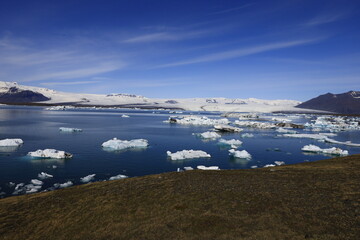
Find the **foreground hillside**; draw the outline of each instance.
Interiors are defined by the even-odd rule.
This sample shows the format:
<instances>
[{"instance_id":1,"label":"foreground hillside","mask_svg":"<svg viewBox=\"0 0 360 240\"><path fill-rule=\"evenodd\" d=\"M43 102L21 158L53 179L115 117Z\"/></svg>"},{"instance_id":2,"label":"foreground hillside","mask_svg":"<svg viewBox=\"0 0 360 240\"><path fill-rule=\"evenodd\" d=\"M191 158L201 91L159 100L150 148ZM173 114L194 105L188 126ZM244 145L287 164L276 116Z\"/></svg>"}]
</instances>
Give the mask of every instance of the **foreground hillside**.
<instances>
[{"instance_id":1,"label":"foreground hillside","mask_svg":"<svg viewBox=\"0 0 360 240\"><path fill-rule=\"evenodd\" d=\"M357 239L360 234L360 154L348 157L338 158L309 163L251 170L203 171L191 171L179 173L170 173L106 182L100 182L44 193L7 198L0 200L0 239L306 239Z\"/></svg>"}]
</instances>

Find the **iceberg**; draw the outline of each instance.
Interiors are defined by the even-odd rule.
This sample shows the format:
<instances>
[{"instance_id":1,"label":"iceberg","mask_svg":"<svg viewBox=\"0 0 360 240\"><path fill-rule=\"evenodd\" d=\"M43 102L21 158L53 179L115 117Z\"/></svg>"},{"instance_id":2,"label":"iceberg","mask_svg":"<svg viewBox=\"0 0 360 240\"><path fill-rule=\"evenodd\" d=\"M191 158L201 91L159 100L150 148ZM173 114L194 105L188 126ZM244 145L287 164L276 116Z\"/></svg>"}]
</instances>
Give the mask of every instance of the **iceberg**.
<instances>
[{"instance_id":1,"label":"iceberg","mask_svg":"<svg viewBox=\"0 0 360 240\"><path fill-rule=\"evenodd\" d=\"M242 139L243 138L247 138L254 137L254 135L250 133L243 133L245 134L241 134Z\"/></svg>"},{"instance_id":2,"label":"iceberg","mask_svg":"<svg viewBox=\"0 0 360 240\"><path fill-rule=\"evenodd\" d=\"M130 148L144 148L148 146L149 145L147 140L143 139L126 140L122 140L115 138L112 139L107 141L102 144L103 149L104 148L107 148L113 150L122 150Z\"/></svg>"},{"instance_id":3,"label":"iceberg","mask_svg":"<svg viewBox=\"0 0 360 240\"><path fill-rule=\"evenodd\" d=\"M239 132L243 131L243 129L227 125L215 125L214 128L216 131L223 132Z\"/></svg>"},{"instance_id":4,"label":"iceberg","mask_svg":"<svg viewBox=\"0 0 360 240\"><path fill-rule=\"evenodd\" d=\"M125 118L129 118L131 116L124 114L120 117Z\"/></svg>"},{"instance_id":5,"label":"iceberg","mask_svg":"<svg viewBox=\"0 0 360 240\"><path fill-rule=\"evenodd\" d=\"M199 165L198 164L197 169L204 170L219 170L221 169L217 166L211 166L207 167L203 165Z\"/></svg>"},{"instance_id":6,"label":"iceberg","mask_svg":"<svg viewBox=\"0 0 360 240\"><path fill-rule=\"evenodd\" d=\"M16 139L6 139L0 140L0 147L17 147L23 144L23 140L18 138L14 138Z\"/></svg>"},{"instance_id":7,"label":"iceberg","mask_svg":"<svg viewBox=\"0 0 360 240\"><path fill-rule=\"evenodd\" d=\"M93 180L94 180L94 178L96 174L91 174L89 175L88 175L82 178L80 178L80 181L83 183L87 183Z\"/></svg>"},{"instance_id":8,"label":"iceberg","mask_svg":"<svg viewBox=\"0 0 360 240\"><path fill-rule=\"evenodd\" d=\"M246 127L256 128L263 129L273 129L277 127L276 124L266 122L248 121L242 121L236 120L234 123L239 126Z\"/></svg>"},{"instance_id":9,"label":"iceberg","mask_svg":"<svg viewBox=\"0 0 360 240\"><path fill-rule=\"evenodd\" d=\"M82 132L82 129L76 128L61 127L60 126L59 131L66 132Z\"/></svg>"},{"instance_id":10,"label":"iceberg","mask_svg":"<svg viewBox=\"0 0 360 240\"><path fill-rule=\"evenodd\" d=\"M198 135L202 138L205 139L214 139L219 138L222 136L218 134L218 133L210 131L208 131L200 134L195 134Z\"/></svg>"},{"instance_id":11,"label":"iceberg","mask_svg":"<svg viewBox=\"0 0 360 240\"><path fill-rule=\"evenodd\" d=\"M320 153L332 155L345 156L349 155L348 151L347 150L343 150L339 148L334 147L326 149L322 149L319 147L315 145L309 144L311 145L305 145L301 150L305 152L309 152Z\"/></svg>"},{"instance_id":12,"label":"iceberg","mask_svg":"<svg viewBox=\"0 0 360 240\"><path fill-rule=\"evenodd\" d=\"M120 175L113 176L108 179L111 180L115 180L127 178L127 176L125 175L118 174Z\"/></svg>"},{"instance_id":13,"label":"iceberg","mask_svg":"<svg viewBox=\"0 0 360 240\"><path fill-rule=\"evenodd\" d=\"M72 158L72 154L68 153L64 151L61 151L53 149L48 149L40 150L40 149L34 152L29 152L28 155L35 158L52 158L61 159Z\"/></svg>"},{"instance_id":14,"label":"iceberg","mask_svg":"<svg viewBox=\"0 0 360 240\"><path fill-rule=\"evenodd\" d=\"M284 165L286 163L283 161L275 161L274 163L278 166Z\"/></svg>"},{"instance_id":15,"label":"iceberg","mask_svg":"<svg viewBox=\"0 0 360 240\"><path fill-rule=\"evenodd\" d=\"M356 143L353 143L350 141L343 142L328 138L327 134L322 133L324 134L319 133L321 134L283 134L282 136L286 137L299 138L307 138L317 140L322 142L326 142L335 144L344 145L355 147L360 147L360 144Z\"/></svg>"},{"instance_id":16,"label":"iceberg","mask_svg":"<svg viewBox=\"0 0 360 240\"><path fill-rule=\"evenodd\" d=\"M51 178L54 176L49 174L48 174L44 172L42 172L38 174L38 178L42 179L43 180L44 179Z\"/></svg>"},{"instance_id":17,"label":"iceberg","mask_svg":"<svg viewBox=\"0 0 360 240\"><path fill-rule=\"evenodd\" d=\"M281 127L277 129L276 132L283 133L293 134L297 134L298 132L294 130L286 129Z\"/></svg>"},{"instance_id":18,"label":"iceberg","mask_svg":"<svg viewBox=\"0 0 360 240\"><path fill-rule=\"evenodd\" d=\"M57 188L64 188L72 186L74 184L70 181L68 181L66 182L61 184L57 183L54 184L54 187Z\"/></svg>"},{"instance_id":19,"label":"iceberg","mask_svg":"<svg viewBox=\"0 0 360 240\"><path fill-rule=\"evenodd\" d=\"M183 150L181 151L177 151L179 152L172 153L169 151L167 151L168 158L169 156L171 160L179 160L197 158L207 158L211 157L211 155L203 151L199 150Z\"/></svg>"},{"instance_id":20,"label":"iceberg","mask_svg":"<svg viewBox=\"0 0 360 240\"><path fill-rule=\"evenodd\" d=\"M251 155L245 150L239 151L237 151L233 149L232 149L230 150L229 151L229 155L230 155L236 158L248 159L249 160L251 159Z\"/></svg>"},{"instance_id":21,"label":"iceberg","mask_svg":"<svg viewBox=\"0 0 360 240\"><path fill-rule=\"evenodd\" d=\"M36 179L32 179L31 182L31 184L38 186L44 185L42 184L44 183L40 180Z\"/></svg>"},{"instance_id":22,"label":"iceberg","mask_svg":"<svg viewBox=\"0 0 360 240\"><path fill-rule=\"evenodd\" d=\"M241 144L242 146L242 141L234 139L229 140L221 139L220 139L218 143L218 144L223 145L227 145L231 147L232 148L236 148L240 146Z\"/></svg>"},{"instance_id":23,"label":"iceberg","mask_svg":"<svg viewBox=\"0 0 360 240\"><path fill-rule=\"evenodd\" d=\"M209 126L213 125L224 124L226 125L230 123L230 121L229 120L225 118L219 119L211 119L205 116L200 117L198 116L184 116L182 117L171 117L166 121L165 122L171 123L175 123L187 125L209 125Z\"/></svg>"},{"instance_id":24,"label":"iceberg","mask_svg":"<svg viewBox=\"0 0 360 240\"><path fill-rule=\"evenodd\" d=\"M271 167L275 167L277 165L273 164L265 164L267 165L263 166L264 168Z\"/></svg>"}]
</instances>

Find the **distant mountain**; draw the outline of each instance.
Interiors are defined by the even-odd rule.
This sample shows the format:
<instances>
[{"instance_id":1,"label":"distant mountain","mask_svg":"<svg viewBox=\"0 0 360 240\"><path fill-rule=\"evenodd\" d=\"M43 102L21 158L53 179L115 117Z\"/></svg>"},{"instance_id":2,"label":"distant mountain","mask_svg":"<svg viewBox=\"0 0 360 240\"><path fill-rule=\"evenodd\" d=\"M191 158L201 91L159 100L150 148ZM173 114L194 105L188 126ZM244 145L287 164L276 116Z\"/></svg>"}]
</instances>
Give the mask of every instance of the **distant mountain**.
<instances>
[{"instance_id":1,"label":"distant mountain","mask_svg":"<svg viewBox=\"0 0 360 240\"><path fill-rule=\"evenodd\" d=\"M302 103L296 106L298 108L302 108L327 111L343 114L360 114L360 91L350 91L345 93L337 94L328 93L317 97Z\"/></svg>"},{"instance_id":2,"label":"distant mountain","mask_svg":"<svg viewBox=\"0 0 360 240\"><path fill-rule=\"evenodd\" d=\"M50 98L44 96L43 94L29 90L23 90L16 87L11 87L7 89L7 91L0 92L0 103L14 104L23 103L28 103L46 101L50 100Z\"/></svg>"}]
</instances>

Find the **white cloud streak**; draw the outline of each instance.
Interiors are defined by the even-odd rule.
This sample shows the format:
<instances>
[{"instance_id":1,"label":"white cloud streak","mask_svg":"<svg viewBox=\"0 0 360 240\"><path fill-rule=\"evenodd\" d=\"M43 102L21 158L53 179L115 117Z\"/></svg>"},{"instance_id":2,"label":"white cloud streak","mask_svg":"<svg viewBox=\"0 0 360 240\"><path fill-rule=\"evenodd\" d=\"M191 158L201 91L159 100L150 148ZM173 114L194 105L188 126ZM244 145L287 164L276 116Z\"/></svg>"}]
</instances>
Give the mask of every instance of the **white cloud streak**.
<instances>
[{"instance_id":1,"label":"white cloud streak","mask_svg":"<svg viewBox=\"0 0 360 240\"><path fill-rule=\"evenodd\" d=\"M91 84L100 83L100 81L75 81L71 82L45 82L40 84L40 85L49 86L66 85L74 85Z\"/></svg>"},{"instance_id":2,"label":"white cloud streak","mask_svg":"<svg viewBox=\"0 0 360 240\"><path fill-rule=\"evenodd\" d=\"M187 32L160 32L152 33L141 35L131 38L129 38L123 41L125 43L144 43L151 42L172 41L177 41L194 38L200 37L209 32L207 31L191 31Z\"/></svg>"},{"instance_id":3,"label":"white cloud streak","mask_svg":"<svg viewBox=\"0 0 360 240\"><path fill-rule=\"evenodd\" d=\"M186 60L162 65L155 67L156 68L174 67L177 66L193 64L199 63L219 61L241 57L269 51L286 48L298 46L307 44L315 42L321 40L318 38L313 39L305 39L292 41L282 42L273 43L260 45L252 47L236 49L216 53L198 57Z\"/></svg>"}]
</instances>

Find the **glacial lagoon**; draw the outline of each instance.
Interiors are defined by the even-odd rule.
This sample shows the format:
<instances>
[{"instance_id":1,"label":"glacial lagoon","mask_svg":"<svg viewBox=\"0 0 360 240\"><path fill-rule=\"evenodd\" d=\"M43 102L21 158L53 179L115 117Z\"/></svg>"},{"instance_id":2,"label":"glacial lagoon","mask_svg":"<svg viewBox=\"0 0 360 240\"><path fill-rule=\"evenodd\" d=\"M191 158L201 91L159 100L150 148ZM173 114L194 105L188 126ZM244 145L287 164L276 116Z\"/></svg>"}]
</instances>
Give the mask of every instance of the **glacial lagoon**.
<instances>
[{"instance_id":1,"label":"glacial lagoon","mask_svg":"<svg viewBox=\"0 0 360 240\"><path fill-rule=\"evenodd\" d=\"M177 113L167 110L102 109L89 108L85 109L72 109L57 111L46 110L42 107L8 106L0 106L0 139L13 138L21 138L25 143L18 148L0 147L0 187L1 197L13 196L15 186L20 183L29 184L32 179L39 179L38 174L44 172L54 177L42 180L44 184L39 191L52 190L56 183L65 183L71 181L74 185L83 184L80 179L91 174L95 174L91 181L103 181L120 174L132 177L174 171L188 167L195 168L200 165L209 166L217 166L221 169L248 169L256 167L263 167L276 161L292 164L334 157L330 155L307 153L300 150L306 145L313 144L322 148L338 147L352 154L360 154L360 148L324 142L320 142L315 139L285 137L274 129L262 129L247 127L240 127L244 130L239 133L219 133L224 140L236 139L243 142L236 150L245 150L252 155L250 160L233 157L229 155L229 147L218 143L219 138L214 140L203 139L196 134L210 131L214 127L207 125L197 125L172 123L164 122L171 116L191 115L200 116L205 116L211 119L221 119L220 113L208 112L189 112ZM146 139L150 145L145 148L136 148L117 151L111 151L100 146L105 142L114 138L123 140ZM261 122L274 123L273 118L287 119L296 124L304 124L319 117L315 115L290 114L260 114ZM47 148L63 150L73 155L72 159L38 159L29 157L26 153ZM174 152L191 149L201 150L211 155L211 157L180 160L171 160L167 155L167 151ZM354 143L360 143L360 134L359 130L336 131L330 138L341 142L350 141ZM316 134L330 131L306 129L292 129L299 133ZM73 132L59 131L61 127L82 129L82 132ZM231 117L227 119L232 123L240 118ZM253 137L243 137L245 133L253 134Z\"/></svg>"}]
</instances>

